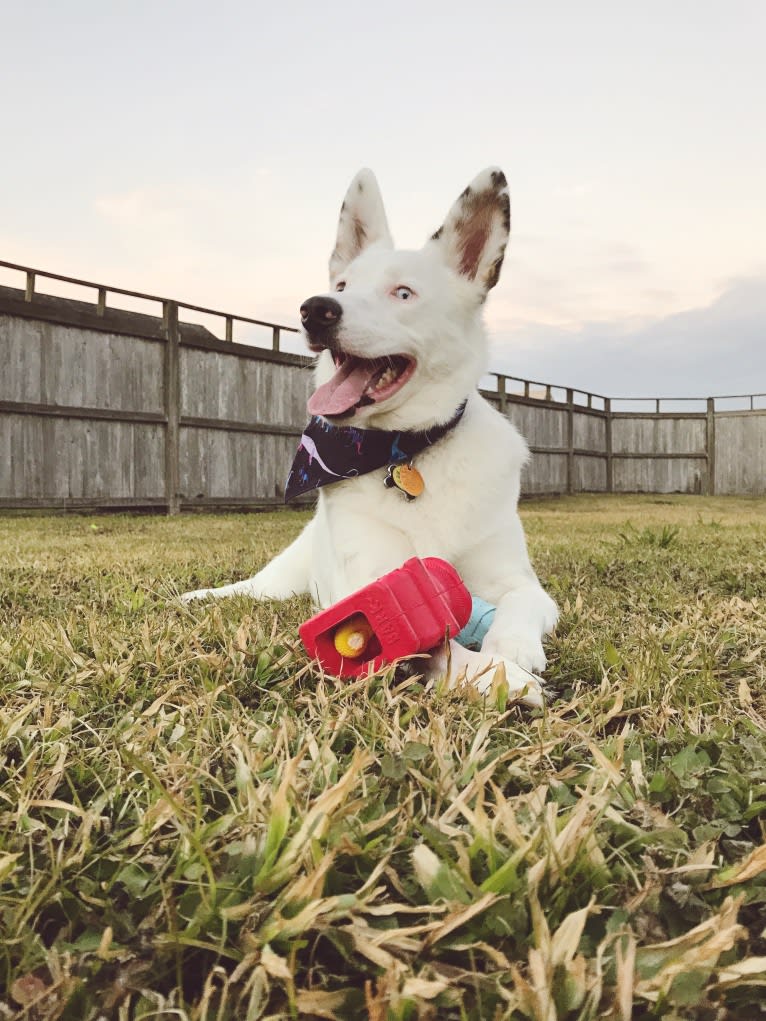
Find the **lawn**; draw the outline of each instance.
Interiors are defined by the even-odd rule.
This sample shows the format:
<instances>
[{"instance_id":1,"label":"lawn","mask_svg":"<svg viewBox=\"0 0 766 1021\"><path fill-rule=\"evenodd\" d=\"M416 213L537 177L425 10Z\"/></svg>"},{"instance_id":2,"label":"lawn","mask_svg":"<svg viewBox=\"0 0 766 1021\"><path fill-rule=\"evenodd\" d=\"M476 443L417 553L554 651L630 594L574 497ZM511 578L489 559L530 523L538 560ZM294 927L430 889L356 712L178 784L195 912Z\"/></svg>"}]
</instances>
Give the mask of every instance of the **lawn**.
<instances>
[{"instance_id":1,"label":"lawn","mask_svg":"<svg viewBox=\"0 0 766 1021\"><path fill-rule=\"evenodd\" d=\"M351 683L325 677L308 662L297 641L297 623L310 611L307 600L181 605L176 593L250 574L303 527L304 513L166 518L5 516L0 526L0 1019L248 1021L259 1018L354 1018L358 1021L757 1018L766 997L766 501L733 498L579 497L522 506L534 566L563 611L549 646L550 701L542 712L513 705L499 680L488 695L425 689L418 676L399 681L389 672Z\"/></svg>"}]
</instances>

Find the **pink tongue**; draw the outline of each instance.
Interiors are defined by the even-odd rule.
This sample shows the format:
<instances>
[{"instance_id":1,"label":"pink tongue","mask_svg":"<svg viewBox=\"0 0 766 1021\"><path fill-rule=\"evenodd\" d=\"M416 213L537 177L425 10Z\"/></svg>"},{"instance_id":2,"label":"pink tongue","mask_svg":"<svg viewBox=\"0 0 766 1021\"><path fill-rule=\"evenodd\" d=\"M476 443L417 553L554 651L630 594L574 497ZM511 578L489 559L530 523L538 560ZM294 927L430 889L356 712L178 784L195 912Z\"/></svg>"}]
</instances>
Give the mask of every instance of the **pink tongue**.
<instances>
[{"instance_id":1,"label":"pink tongue","mask_svg":"<svg viewBox=\"0 0 766 1021\"><path fill-rule=\"evenodd\" d=\"M358 404L376 371L370 363L355 359L349 358L336 372L332 379L318 388L309 398L307 408L310 414L328 416L343 414Z\"/></svg>"}]
</instances>

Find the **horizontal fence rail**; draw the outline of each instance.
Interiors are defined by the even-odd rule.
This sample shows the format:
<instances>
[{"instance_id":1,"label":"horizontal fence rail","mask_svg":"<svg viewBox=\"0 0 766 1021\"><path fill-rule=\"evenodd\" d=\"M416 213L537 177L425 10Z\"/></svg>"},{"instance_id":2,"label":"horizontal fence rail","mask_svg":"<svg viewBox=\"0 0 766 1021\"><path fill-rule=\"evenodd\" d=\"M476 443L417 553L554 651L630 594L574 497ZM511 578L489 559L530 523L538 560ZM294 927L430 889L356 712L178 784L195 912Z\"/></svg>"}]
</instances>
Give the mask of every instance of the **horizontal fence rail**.
<instances>
[{"instance_id":1,"label":"horizontal fence rail","mask_svg":"<svg viewBox=\"0 0 766 1021\"><path fill-rule=\"evenodd\" d=\"M305 422L311 383L310 358L282 350L283 336L300 332L293 327L1 261L0 266L19 286L0 285L0 499L0 508L149 508L175 512L198 508L270 507L282 504L284 476ZM482 395L520 428L533 454L524 479L525 495L598 492L766 493L766 393L696 398L617 398L497 372L486 378ZM89 301L48 292L61 287L87 289ZM140 302L143 311L118 305Z\"/></svg>"}]
</instances>

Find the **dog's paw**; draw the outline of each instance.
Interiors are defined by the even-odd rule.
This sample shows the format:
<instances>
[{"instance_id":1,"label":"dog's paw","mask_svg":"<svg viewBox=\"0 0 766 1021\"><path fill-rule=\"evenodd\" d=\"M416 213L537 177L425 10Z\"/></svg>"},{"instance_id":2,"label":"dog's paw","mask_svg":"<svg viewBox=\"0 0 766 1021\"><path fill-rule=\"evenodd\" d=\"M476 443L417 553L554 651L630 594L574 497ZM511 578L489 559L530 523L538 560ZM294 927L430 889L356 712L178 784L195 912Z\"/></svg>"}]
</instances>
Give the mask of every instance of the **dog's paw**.
<instances>
[{"instance_id":1,"label":"dog's paw","mask_svg":"<svg viewBox=\"0 0 766 1021\"><path fill-rule=\"evenodd\" d=\"M432 652L426 674L430 679L442 681L449 688L459 688L464 685L472 687L481 694L487 693L495 682L506 684L509 695L528 705L539 707L543 705L543 681L537 676L503 657L487 655L484 651L476 652L465 648L454 641Z\"/></svg>"},{"instance_id":2,"label":"dog's paw","mask_svg":"<svg viewBox=\"0 0 766 1021\"><path fill-rule=\"evenodd\" d=\"M257 599L265 597L255 579L248 579L214 588L206 588L185 593L181 597L182 602L187 603L198 600L215 599L224 599L236 596L245 596Z\"/></svg>"},{"instance_id":3,"label":"dog's paw","mask_svg":"<svg viewBox=\"0 0 766 1021\"><path fill-rule=\"evenodd\" d=\"M200 589L183 593L179 598L182 603L187 604L194 601L207 599L213 597L215 594L213 589Z\"/></svg>"},{"instance_id":4,"label":"dog's paw","mask_svg":"<svg viewBox=\"0 0 766 1021\"><path fill-rule=\"evenodd\" d=\"M482 644L481 651L510 662L524 670L535 674L544 671L547 662L545 652L541 641L536 638L530 638L516 634L509 634L493 636L490 631Z\"/></svg>"},{"instance_id":5,"label":"dog's paw","mask_svg":"<svg viewBox=\"0 0 766 1021\"><path fill-rule=\"evenodd\" d=\"M509 694L517 698L525 704L535 707L541 707L544 703L544 685L541 678L506 659L500 659L489 668L473 677L470 682L481 695L487 693L495 682L507 684Z\"/></svg>"}]
</instances>

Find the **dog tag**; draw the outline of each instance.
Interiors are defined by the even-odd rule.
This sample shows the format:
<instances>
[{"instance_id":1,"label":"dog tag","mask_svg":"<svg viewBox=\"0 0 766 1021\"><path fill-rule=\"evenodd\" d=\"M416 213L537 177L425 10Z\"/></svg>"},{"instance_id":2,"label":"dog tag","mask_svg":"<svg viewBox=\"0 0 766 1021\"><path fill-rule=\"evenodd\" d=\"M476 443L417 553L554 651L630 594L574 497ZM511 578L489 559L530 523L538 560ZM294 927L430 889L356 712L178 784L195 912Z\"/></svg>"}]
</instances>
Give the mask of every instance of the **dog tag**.
<instances>
[{"instance_id":1,"label":"dog tag","mask_svg":"<svg viewBox=\"0 0 766 1021\"><path fill-rule=\"evenodd\" d=\"M386 487L399 489L405 496L408 501L413 500L424 492L425 483L421 474L410 462L409 464L398 464L390 465L384 483Z\"/></svg>"}]
</instances>

